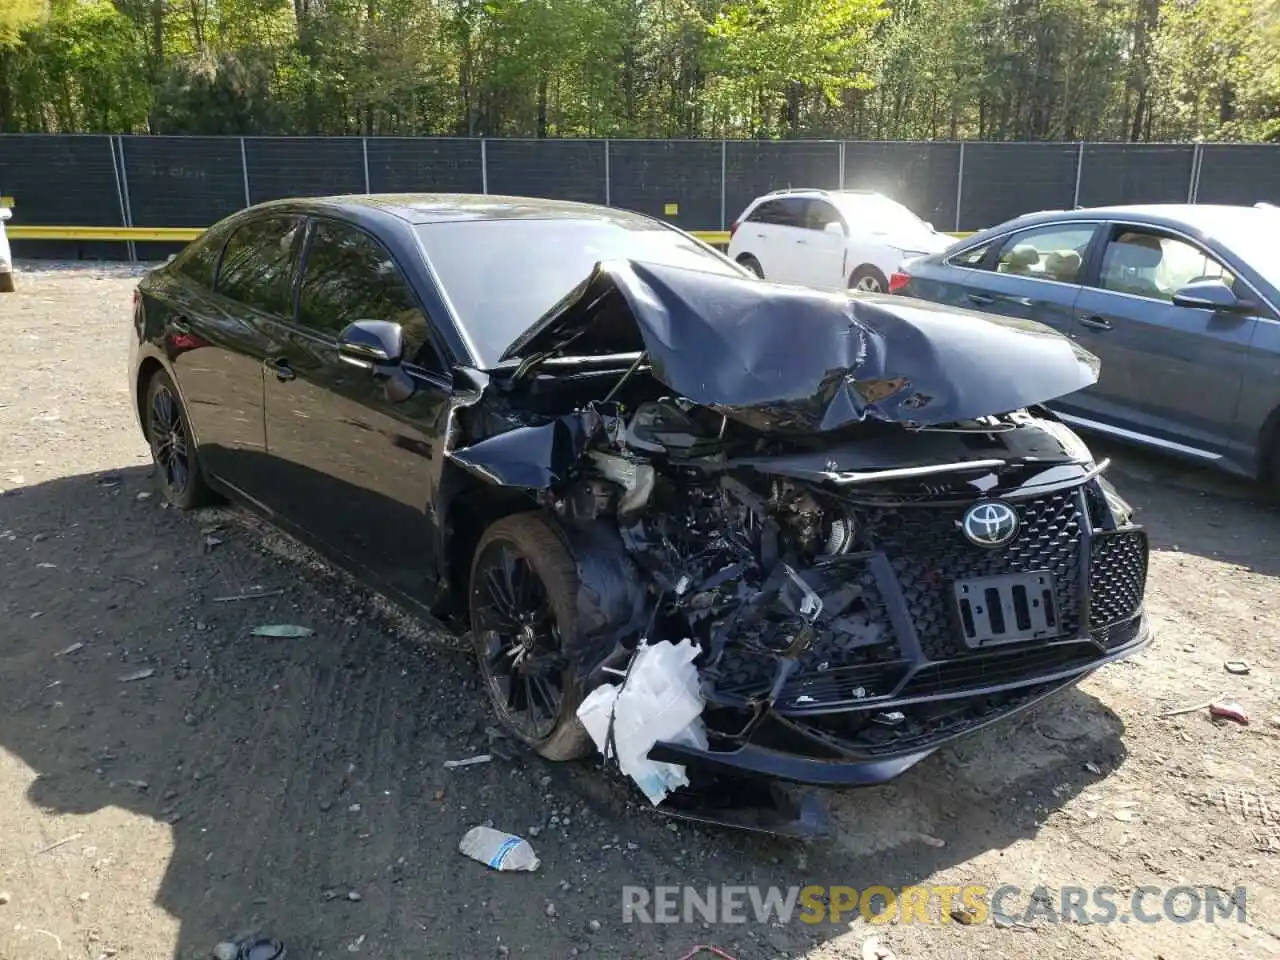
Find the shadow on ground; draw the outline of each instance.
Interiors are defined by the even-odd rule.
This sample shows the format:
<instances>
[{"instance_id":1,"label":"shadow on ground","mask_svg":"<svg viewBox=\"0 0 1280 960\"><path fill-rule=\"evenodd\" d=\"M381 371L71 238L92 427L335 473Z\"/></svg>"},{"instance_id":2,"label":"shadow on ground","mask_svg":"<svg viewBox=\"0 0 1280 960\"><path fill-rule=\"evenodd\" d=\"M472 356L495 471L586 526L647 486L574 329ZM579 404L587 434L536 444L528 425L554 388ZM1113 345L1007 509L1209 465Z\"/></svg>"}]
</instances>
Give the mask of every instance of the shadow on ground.
<instances>
[{"instance_id":1,"label":"shadow on ground","mask_svg":"<svg viewBox=\"0 0 1280 960\"><path fill-rule=\"evenodd\" d=\"M891 786L840 799L841 834L832 842L808 846L684 827L674 832L591 764L550 766L508 747L494 762L461 770L442 770L443 760L488 750L488 716L468 660L460 652L422 648L390 634L371 612L368 596L259 549L246 526L207 530L208 518L162 510L142 470L110 477L76 476L0 496L0 745L36 772L27 798L45 812L87 815L114 806L169 825L173 849L154 897L181 925L176 957L202 957L220 939L261 928L288 942L291 957L331 956L358 942L361 956L493 957L507 944L512 955L557 958L573 955L678 957L696 942L715 942L744 960L792 954L847 928L748 924L716 928L622 924L623 884L908 885L981 853L1034 835L1047 814L1098 778L1083 769L1082 756L1106 767L1122 760L1122 722L1094 698L1073 690L1008 726L975 736L927 761ZM487 821L516 833L541 828L534 842L544 866L532 875L492 873L455 852L466 828ZM156 852L120 840L113 869L160 873ZM30 876L69 865L82 854L71 845L34 857L40 838L33 832ZM251 638L255 623L300 623L317 630L305 641ZM253 586L285 591L275 598L218 603ZM128 930L103 930L103 940L128 940Z\"/></svg>"}]
</instances>

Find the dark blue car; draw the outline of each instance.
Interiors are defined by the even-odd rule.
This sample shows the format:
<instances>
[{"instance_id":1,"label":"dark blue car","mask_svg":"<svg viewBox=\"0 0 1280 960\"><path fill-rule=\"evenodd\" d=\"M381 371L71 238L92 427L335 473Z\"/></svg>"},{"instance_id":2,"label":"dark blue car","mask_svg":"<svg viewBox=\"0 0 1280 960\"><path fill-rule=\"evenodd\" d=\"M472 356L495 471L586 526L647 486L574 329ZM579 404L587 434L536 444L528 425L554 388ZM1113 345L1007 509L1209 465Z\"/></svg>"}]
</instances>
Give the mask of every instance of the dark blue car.
<instances>
[{"instance_id":1,"label":"dark blue car","mask_svg":"<svg viewBox=\"0 0 1280 960\"><path fill-rule=\"evenodd\" d=\"M1074 340L1101 359L1103 369L1097 384L1054 401L1051 408L1071 424L1217 465L1280 487L1280 301L1280 210L1265 206L1139 205L1030 214L981 232L939 254L910 261L891 283L895 292L927 300L1044 323Z\"/></svg>"}]
</instances>

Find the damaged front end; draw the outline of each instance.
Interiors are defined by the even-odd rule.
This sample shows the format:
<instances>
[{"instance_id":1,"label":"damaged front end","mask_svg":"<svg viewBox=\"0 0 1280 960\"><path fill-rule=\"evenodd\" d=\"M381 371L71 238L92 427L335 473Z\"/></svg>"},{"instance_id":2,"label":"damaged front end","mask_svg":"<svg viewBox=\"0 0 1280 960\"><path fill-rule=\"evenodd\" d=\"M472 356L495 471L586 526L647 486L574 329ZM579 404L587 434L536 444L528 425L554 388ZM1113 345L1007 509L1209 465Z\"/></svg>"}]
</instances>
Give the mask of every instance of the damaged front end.
<instances>
[{"instance_id":1,"label":"damaged front end","mask_svg":"<svg viewBox=\"0 0 1280 960\"><path fill-rule=\"evenodd\" d=\"M579 695L626 683L640 648L668 642L688 651L701 703L693 733L655 737L646 759L702 772L757 775L808 784L870 785L896 776L948 741L1027 707L1148 642L1143 606L1148 551L1146 537L1077 436L1036 405L1094 382L1098 364L1075 344L1039 326L891 299L835 296L665 267L606 263L522 339L459 426L451 460L485 482L526 491L571 551L581 583L562 655Z\"/></svg>"}]
</instances>

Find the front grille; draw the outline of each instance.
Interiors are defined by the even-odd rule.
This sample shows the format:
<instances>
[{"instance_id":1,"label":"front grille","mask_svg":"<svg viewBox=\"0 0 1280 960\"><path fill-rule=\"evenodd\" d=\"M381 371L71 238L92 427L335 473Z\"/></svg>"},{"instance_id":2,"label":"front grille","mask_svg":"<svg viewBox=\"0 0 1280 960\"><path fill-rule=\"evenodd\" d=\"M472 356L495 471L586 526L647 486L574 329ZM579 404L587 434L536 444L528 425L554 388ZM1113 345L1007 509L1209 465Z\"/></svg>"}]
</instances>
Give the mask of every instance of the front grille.
<instances>
[{"instance_id":1,"label":"front grille","mask_svg":"<svg viewBox=\"0 0 1280 960\"><path fill-rule=\"evenodd\" d=\"M1146 535L1140 530L1095 534L1091 547L1090 592L1090 628L1097 630L1130 618L1138 611L1144 592L1147 569L1148 549Z\"/></svg>"},{"instance_id":2,"label":"front grille","mask_svg":"<svg viewBox=\"0 0 1280 960\"><path fill-rule=\"evenodd\" d=\"M970 653L960 640L951 609L951 584L958 579L1047 571L1054 575L1055 595L1062 635L1073 635L1079 627L1081 510L1077 490L1068 490L1012 505L1019 513L1020 529L1012 543L993 550L971 544L958 527L967 505L878 508L865 511L863 531L870 548L884 550L896 575L925 655L931 660L943 660Z\"/></svg>"}]
</instances>

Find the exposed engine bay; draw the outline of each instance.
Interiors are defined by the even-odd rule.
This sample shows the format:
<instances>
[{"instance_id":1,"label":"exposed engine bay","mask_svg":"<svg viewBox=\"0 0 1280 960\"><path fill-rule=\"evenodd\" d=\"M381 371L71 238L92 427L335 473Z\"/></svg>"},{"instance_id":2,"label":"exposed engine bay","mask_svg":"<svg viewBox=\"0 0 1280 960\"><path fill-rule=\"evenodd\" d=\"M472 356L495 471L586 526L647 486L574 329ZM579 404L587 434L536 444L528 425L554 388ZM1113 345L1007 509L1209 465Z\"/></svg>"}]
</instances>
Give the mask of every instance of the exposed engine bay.
<instances>
[{"instance_id":1,"label":"exposed engine bay","mask_svg":"<svg viewBox=\"0 0 1280 960\"><path fill-rule=\"evenodd\" d=\"M982 317L976 331L954 312L787 290L631 265L599 271L510 351L523 359L478 385L479 403L459 413L451 460L486 483L523 490L556 526L579 568L576 624L565 652L581 692L624 683L639 645L692 643L706 737L654 743L651 760L809 783L864 785L892 778L949 740L1016 711L1141 647L1149 639L1142 607L1147 561L1146 537L1081 440L1038 403L1096 379L1097 362L1057 334ZM762 331L736 326L743 315Z\"/></svg>"}]
</instances>

